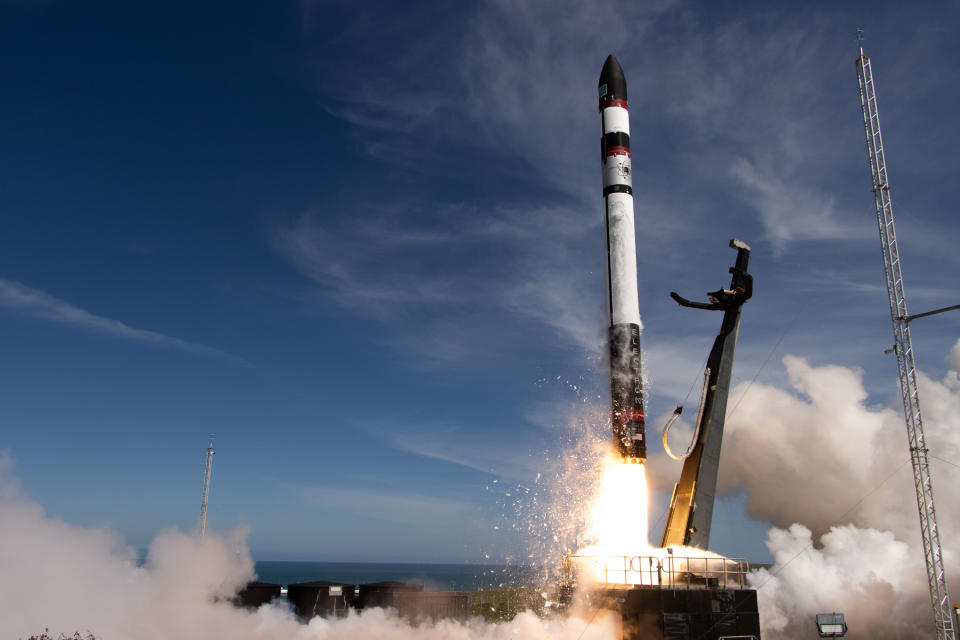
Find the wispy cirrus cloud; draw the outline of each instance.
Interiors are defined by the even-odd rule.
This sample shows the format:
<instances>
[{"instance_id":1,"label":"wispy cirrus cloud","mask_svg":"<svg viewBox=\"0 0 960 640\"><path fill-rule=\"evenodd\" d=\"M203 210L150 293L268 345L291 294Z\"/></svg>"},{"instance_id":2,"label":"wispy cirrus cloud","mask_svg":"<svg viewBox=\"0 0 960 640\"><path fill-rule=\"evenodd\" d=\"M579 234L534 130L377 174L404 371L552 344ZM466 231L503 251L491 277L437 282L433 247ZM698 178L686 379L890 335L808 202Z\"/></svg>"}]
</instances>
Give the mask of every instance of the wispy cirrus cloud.
<instances>
[{"instance_id":1,"label":"wispy cirrus cloud","mask_svg":"<svg viewBox=\"0 0 960 640\"><path fill-rule=\"evenodd\" d=\"M408 334L394 342L429 355L431 360L446 362L469 358L485 349L483 335L518 319L541 323L563 338L566 345L594 351L603 340L599 327L602 323L601 279L596 272L602 268L599 217L570 206L496 207L480 212L465 206L437 204L428 224L410 218L400 226L390 212L364 216L364 223L347 229L327 212L308 212L276 230L271 239L274 250L317 286L319 296L364 315L391 321L400 313L417 315L418 321L408 325ZM592 301L583 305L584 291ZM584 247L596 248L591 255ZM582 265L593 260L592 268Z\"/></svg>"},{"instance_id":2,"label":"wispy cirrus cloud","mask_svg":"<svg viewBox=\"0 0 960 640\"><path fill-rule=\"evenodd\" d=\"M32 288L16 281L0 278L0 307L43 320L72 326L126 340L148 344L164 348L170 348L184 352L220 358L236 365L247 367L252 366L248 361L233 355L203 344L189 342L178 338L154 331L132 327L118 320L98 315L37 289Z\"/></svg>"},{"instance_id":3,"label":"wispy cirrus cloud","mask_svg":"<svg viewBox=\"0 0 960 640\"><path fill-rule=\"evenodd\" d=\"M385 46L371 68L369 81L351 88L348 94L325 85L322 103L330 114L377 134L361 141L373 157L430 172L444 172L449 162L436 162L431 144L496 150L512 168L524 164L524 170L555 190L581 198L594 197L594 183L584 188L580 177L595 174L596 153L580 153L587 143L594 152L597 131L595 85L603 58L611 50L622 50L632 41L642 41L654 31L658 20L678 4L674 0L628 3L606 0L589 5L566 1L558 4L541 0L520 3L496 0L451 16L432 6L428 12L405 11L386 26L361 18L345 26L338 53L367 38L376 29L379 41L389 43L401 33L420 32L414 43L405 37L403 47ZM315 62L322 86L335 77L336 55L318 55ZM323 23L306 19L305 32L309 41L312 27ZM324 3L306 2L312 7L307 14L320 10ZM360 55L375 56L367 46ZM411 145L405 139L415 136L419 143ZM322 46L330 46L329 38L324 37ZM543 135L562 131L564 135Z\"/></svg>"},{"instance_id":4,"label":"wispy cirrus cloud","mask_svg":"<svg viewBox=\"0 0 960 640\"><path fill-rule=\"evenodd\" d=\"M643 4L603 2L604 9L569 4L557 13L549 3L535 1L523 3L493 2L482 5L451 29L427 30L414 46L379 62L376 80L347 94L324 87L328 111L359 127L377 132L367 150L375 157L421 171L444 172L453 161L429 159L435 144L447 150L451 144L490 149L503 156L505 164L533 179L536 188L563 194L582 204L597 202L596 183L583 178L596 175L596 103L593 89L603 56L614 50L629 71L633 119L635 179L643 201L670 204L645 221L647 232L670 224L680 189L688 223L699 224L695 216L713 216L718 208L742 202L754 213L763 235L779 250L804 240L865 238L856 232L855 215L844 197L835 194L847 168L847 149L863 146L855 109L838 114L838 103L822 95L840 95L848 86L851 74L825 74L837 52L832 44L834 16L826 14L804 21L802 29L775 10L724 21L695 21L685 6L668 1ZM436 56L451 36L467 44L454 56ZM613 13L623 18L616 26L605 17ZM318 67L332 64L331 56L321 56ZM547 30L543 26L546 11L554 15ZM644 156L648 148L658 149L655 159ZM359 34L370 24L352 25ZM338 78L337 73L322 73L323 78Z\"/></svg>"},{"instance_id":5,"label":"wispy cirrus cloud","mask_svg":"<svg viewBox=\"0 0 960 640\"><path fill-rule=\"evenodd\" d=\"M413 47L356 51L375 60L371 81L345 94L333 67L344 53L305 29L305 38L325 54L316 56L321 105L357 128L359 144L391 168L399 167L414 185L426 173L431 186L390 204L387 229L417 227L437 184L510 182L522 176L523 189L485 190L471 211L448 192L435 217L450 235L436 244L400 245L366 228L358 235L348 222L336 227L340 211L317 209L324 232L301 235L294 265L335 294L326 299L365 303L367 312L385 307L430 309L397 329L393 344L445 365L508 350L503 334L549 336L569 353L601 353L604 335L602 214L597 161L596 80L603 57L614 51L629 75L638 247L643 317L671 329L655 339L673 341L700 328L693 316L664 316L654 298L715 267L705 262L706 248L734 235L754 245L756 265L771 264L790 286L777 287L791 302L812 288L823 297L824 283L869 295L874 281L850 273L851 253L875 255L863 142L851 64L839 65L851 52L836 37L845 9L800 16L775 9L702 18L684 4L601 2L602 10L569 5L555 13L539 0L519 4L497 1L476 7L446 30L426 27L446 16L401 16L383 26L365 21L347 24L339 44L348 50L373 28L382 42L411 27L420 33ZM656 379L674 395L687 393L686 373L702 355L663 359ZM771 276L760 272L764 294L750 308L755 315L773 289ZM839 298L824 305L851 315L862 311ZM433 262L422 259L444 248L458 254ZM497 168L477 162L477 153L497 157ZM777 337L781 328L770 322L756 330ZM604 16L614 13L625 18L612 27ZM351 216L376 225L378 215ZM829 281L820 272L828 267L836 272ZM291 234L308 229L292 224ZM322 5L306 2L319 14Z\"/></svg>"},{"instance_id":6,"label":"wispy cirrus cloud","mask_svg":"<svg viewBox=\"0 0 960 640\"><path fill-rule=\"evenodd\" d=\"M538 460L533 454L542 452L529 450L521 446L504 447L502 442L492 439L489 432L463 426L445 425L427 425L416 427L404 425L403 430L379 431L378 437L387 439L391 446L401 451L422 457L462 466L479 472L516 480L527 480L535 474L534 469ZM528 428L521 423L517 429ZM396 436L398 432L404 433L402 437ZM518 436L517 441L524 440Z\"/></svg>"},{"instance_id":7,"label":"wispy cirrus cloud","mask_svg":"<svg viewBox=\"0 0 960 640\"><path fill-rule=\"evenodd\" d=\"M280 483L309 504L329 510L341 511L364 517L391 522L418 526L424 523L437 523L454 522L478 518L480 511L475 505L446 498L407 492L388 492L381 490L353 489L315 485Z\"/></svg>"},{"instance_id":8,"label":"wispy cirrus cloud","mask_svg":"<svg viewBox=\"0 0 960 640\"><path fill-rule=\"evenodd\" d=\"M355 226L349 230L328 224L312 213L306 213L289 225L281 227L272 238L273 248L290 261L303 274L321 286L341 304L371 310L390 304L446 302L454 295L451 279L428 268L420 268L422 262L410 259L416 254L427 256L447 239L435 231L419 233L415 231L391 232L384 221Z\"/></svg>"},{"instance_id":9,"label":"wispy cirrus cloud","mask_svg":"<svg viewBox=\"0 0 960 640\"><path fill-rule=\"evenodd\" d=\"M741 197L759 215L767 238L778 250L782 250L789 241L808 240L864 239L867 235L862 224L856 224L852 216L838 216L836 198L820 189L811 187L798 180L787 180L784 176L776 174L771 167L761 168L745 158L737 158L730 170L731 175L741 187Z\"/></svg>"}]
</instances>

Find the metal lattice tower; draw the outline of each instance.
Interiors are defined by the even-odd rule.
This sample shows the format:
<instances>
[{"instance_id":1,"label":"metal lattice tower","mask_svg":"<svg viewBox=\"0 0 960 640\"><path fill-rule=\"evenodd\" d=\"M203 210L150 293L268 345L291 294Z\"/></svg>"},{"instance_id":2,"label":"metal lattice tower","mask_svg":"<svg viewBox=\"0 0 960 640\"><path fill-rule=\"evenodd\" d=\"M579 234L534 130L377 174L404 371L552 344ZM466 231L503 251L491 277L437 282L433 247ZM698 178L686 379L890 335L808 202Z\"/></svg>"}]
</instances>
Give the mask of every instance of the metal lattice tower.
<instances>
[{"instance_id":1,"label":"metal lattice tower","mask_svg":"<svg viewBox=\"0 0 960 640\"><path fill-rule=\"evenodd\" d=\"M211 440L206 453L206 459L204 479L201 504L200 527L200 536L203 537L205 533L207 508L211 481L213 456L215 452Z\"/></svg>"},{"instance_id":2,"label":"metal lattice tower","mask_svg":"<svg viewBox=\"0 0 960 640\"><path fill-rule=\"evenodd\" d=\"M873 187L894 336L894 352L898 363L900 388L903 402L921 529L923 548L938 640L954 640L954 631L935 510L933 490L919 400L916 374L902 274L894 224L893 212L870 59L865 55L861 46L857 63L860 94Z\"/></svg>"}]
</instances>

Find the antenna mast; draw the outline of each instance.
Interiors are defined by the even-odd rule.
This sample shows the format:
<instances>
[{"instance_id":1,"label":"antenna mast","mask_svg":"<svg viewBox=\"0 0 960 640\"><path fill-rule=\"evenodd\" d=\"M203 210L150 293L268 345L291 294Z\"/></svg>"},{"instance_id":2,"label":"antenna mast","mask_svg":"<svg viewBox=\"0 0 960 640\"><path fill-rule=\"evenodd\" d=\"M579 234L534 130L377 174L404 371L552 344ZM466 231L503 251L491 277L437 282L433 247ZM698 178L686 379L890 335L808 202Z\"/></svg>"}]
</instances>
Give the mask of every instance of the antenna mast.
<instances>
[{"instance_id":1,"label":"antenna mast","mask_svg":"<svg viewBox=\"0 0 960 640\"><path fill-rule=\"evenodd\" d=\"M859 56L856 62L868 153L872 175L874 195L895 341L893 351L897 358L899 373L899 382L903 403L913 471L927 574L938 640L954 640L954 632L935 511L933 490L921 413L909 322L894 223L892 204L881 134L873 76L869 57L864 55L862 45L862 30L858 29Z\"/></svg>"},{"instance_id":2,"label":"antenna mast","mask_svg":"<svg viewBox=\"0 0 960 640\"><path fill-rule=\"evenodd\" d=\"M201 504L200 525L200 536L203 537L205 533L207 508L211 481L213 456L215 452L212 443L213 434L211 434L211 440L206 453L206 458L204 479Z\"/></svg>"}]
</instances>

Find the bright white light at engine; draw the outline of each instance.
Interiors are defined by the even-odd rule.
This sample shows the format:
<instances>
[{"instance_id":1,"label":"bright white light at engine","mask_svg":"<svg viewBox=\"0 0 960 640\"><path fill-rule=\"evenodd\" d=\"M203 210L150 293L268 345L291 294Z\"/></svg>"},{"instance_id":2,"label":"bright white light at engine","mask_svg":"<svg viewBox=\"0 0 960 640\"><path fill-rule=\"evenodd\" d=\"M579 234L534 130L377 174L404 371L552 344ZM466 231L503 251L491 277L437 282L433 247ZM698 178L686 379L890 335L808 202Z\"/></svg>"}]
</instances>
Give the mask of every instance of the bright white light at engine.
<instances>
[{"instance_id":1,"label":"bright white light at engine","mask_svg":"<svg viewBox=\"0 0 960 640\"><path fill-rule=\"evenodd\" d=\"M592 512L590 536L594 543L593 548L603 555L638 555L649 549L647 538L648 515L647 511L648 493L644 465L624 464L613 456L608 456L601 464L600 488Z\"/></svg>"},{"instance_id":2,"label":"bright white light at engine","mask_svg":"<svg viewBox=\"0 0 960 640\"><path fill-rule=\"evenodd\" d=\"M578 550L571 562L578 579L590 583L619 584L668 584L681 574L696 573L727 580L726 572L731 571L723 557L701 549L682 547L661 548L651 546L648 541L648 491L644 465L625 463L611 453L602 461L599 470L598 488L591 510L587 537L592 544ZM712 563L706 559L716 559Z\"/></svg>"}]
</instances>

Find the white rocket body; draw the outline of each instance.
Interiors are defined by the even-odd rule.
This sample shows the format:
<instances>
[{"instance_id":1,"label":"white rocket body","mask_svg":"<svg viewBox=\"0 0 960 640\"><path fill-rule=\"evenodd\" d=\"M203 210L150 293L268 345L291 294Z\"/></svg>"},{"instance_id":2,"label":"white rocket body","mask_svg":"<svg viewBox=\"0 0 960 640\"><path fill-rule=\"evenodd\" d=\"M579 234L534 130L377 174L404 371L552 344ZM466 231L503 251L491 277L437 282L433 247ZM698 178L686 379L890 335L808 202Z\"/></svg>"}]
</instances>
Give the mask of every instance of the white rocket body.
<instances>
[{"instance_id":1,"label":"white rocket body","mask_svg":"<svg viewBox=\"0 0 960 640\"><path fill-rule=\"evenodd\" d=\"M615 448L624 460L643 462L646 458L644 402L640 345L641 322L639 310L628 103L625 78L618 61L611 54L604 65L599 84L599 107L602 123L602 166L607 244L607 280L610 323L609 340L612 410L611 417Z\"/></svg>"}]
</instances>

